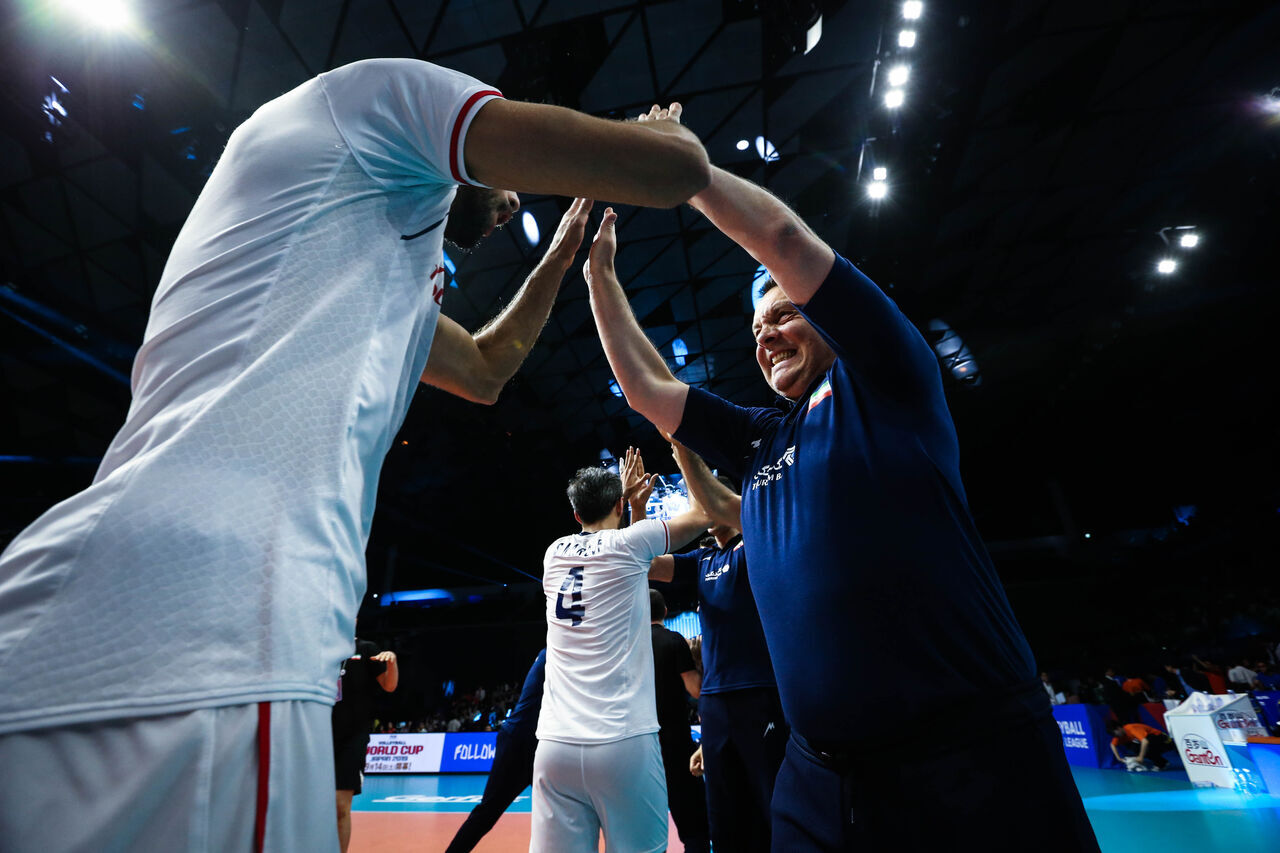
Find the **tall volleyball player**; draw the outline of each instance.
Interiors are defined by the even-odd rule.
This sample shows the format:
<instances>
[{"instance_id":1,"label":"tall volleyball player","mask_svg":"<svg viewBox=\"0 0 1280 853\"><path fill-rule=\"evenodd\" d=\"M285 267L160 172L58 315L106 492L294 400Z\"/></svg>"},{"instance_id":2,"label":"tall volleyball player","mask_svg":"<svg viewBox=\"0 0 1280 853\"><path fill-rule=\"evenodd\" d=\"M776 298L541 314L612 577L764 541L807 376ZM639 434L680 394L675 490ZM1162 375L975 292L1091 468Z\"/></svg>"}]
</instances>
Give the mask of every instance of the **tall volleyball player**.
<instances>
[{"instance_id":1,"label":"tall volleyball player","mask_svg":"<svg viewBox=\"0 0 1280 853\"><path fill-rule=\"evenodd\" d=\"M568 496L582 532L557 539L545 552L543 585L547 598L548 633L546 675L534 770L531 853L595 853L603 829L608 853L641 853L667 848L667 793L658 736L647 580L651 560L691 541L709 521L698 505L669 521L646 519L619 530L624 501L621 478L605 469L589 468L578 471L568 486Z\"/></svg>"}]
</instances>

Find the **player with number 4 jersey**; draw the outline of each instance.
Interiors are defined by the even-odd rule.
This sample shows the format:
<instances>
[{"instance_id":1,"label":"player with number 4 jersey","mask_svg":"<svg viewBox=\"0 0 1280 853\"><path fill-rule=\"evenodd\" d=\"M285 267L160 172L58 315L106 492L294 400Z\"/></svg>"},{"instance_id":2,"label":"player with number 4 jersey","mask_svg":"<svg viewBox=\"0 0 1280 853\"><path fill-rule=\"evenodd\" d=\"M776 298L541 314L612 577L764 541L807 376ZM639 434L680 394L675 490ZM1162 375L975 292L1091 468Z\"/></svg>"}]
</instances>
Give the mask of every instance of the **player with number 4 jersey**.
<instances>
[{"instance_id":1,"label":"player with number 4 jersey","mask_svg":"<svg viewBox=\"0 0 1280 853\"><path fill-rule=\"evenodd\" d=\"M689 511L668 521L648 519L619 530L624 505L621 478L605 469L581 469L569 484L568 495L582 532L554 541L545 554L543 584L547 599L547 661L543 703L537 731L539 743L535 759L531 851L596 851L600 832L604 832L607 851L661 851L667 840L667 794L659 743L654 694L654 670L649 626L648 573L652 559L687 544L707 525L708 518L695 503Z\"/></svg>"}]
</instances>

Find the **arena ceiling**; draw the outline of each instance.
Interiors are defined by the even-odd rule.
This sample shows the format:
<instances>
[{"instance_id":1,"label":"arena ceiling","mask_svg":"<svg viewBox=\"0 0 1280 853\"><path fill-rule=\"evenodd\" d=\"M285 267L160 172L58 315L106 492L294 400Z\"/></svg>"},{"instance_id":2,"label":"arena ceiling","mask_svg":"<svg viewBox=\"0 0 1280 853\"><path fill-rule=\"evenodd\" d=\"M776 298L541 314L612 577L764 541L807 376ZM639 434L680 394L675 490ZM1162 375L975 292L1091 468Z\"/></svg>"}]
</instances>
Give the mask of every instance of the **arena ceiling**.
<instances>
[{"instance_id":1,"label":"arena ceiling","mask_svg":"<svg viewBox=\"0 0 1280 853\"><path fill-rule=\"evenodd\" d=\"M128 408L128 371L167 252L229 133L258 105L326 69L372 56L418 56L474 75L518 99L552 102L619 119L676 99L716 163L767 185L886 289L923 331L942 320L966 342L981 384L948 380L974 512L988 538L1005 542L1167 523L1176 504L1232 506L1276 500L1274 427L1262 411L1276 397L1267 336L1276 315L1274 265L1280 78L1273 61L1280 34L1280 8L1266 2L1070 2L926 0L920 21L903 22L900 2L593 2L586 0L133 0L134 30L109 34L78 19L69 2L9 1L3 21L0 104L0 378L7 416L0 421L4 541L54 501L83 486ZM386 464L370 557L371 587L494 585L538 575L542 548L571 525L561 487L573 469L635 442L659 469L672 470L659 437L614 394L577 272L568 276L542 341L494 408L475 406L423 389ZM753 261L689 209L622 211L618 266L639 320L681 376L739 402L768 403L748 332ZM444 310L467 327L479 327L512 296L545 247L565 200L526 197L545 239L535 247L515 223L457 262ZM910 65L902 107L884 106L891 68ZM887 170L885 199L867 197L877 167ZM822 37L807 54L805 37L820 12ZM1200 245L1181 249L1179 226L1193 226ZM1173 275L1155 272L1161 258L1178 260ZM917 31L914 47L899 46L900 29Z\"/></svg>"}]
</instances>

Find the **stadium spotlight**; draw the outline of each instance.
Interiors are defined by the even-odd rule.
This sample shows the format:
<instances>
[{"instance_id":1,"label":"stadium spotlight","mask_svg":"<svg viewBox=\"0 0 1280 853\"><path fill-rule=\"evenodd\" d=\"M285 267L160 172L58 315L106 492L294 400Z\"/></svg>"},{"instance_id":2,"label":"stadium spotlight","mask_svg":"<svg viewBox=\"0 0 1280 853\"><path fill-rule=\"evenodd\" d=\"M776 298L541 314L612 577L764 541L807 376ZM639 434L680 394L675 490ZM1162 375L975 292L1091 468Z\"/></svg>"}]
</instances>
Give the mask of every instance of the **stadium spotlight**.
<instances>
[{"instance_id":1,"label":"stadium spotlight","mask_svg":"<svg viewBox=\"0 0 1280 853\"><path fill-rule=\"evenodd\" d=\"M909 66L903 64L896 66L889 71L887 79L890 86L897 87L901 87L907 82L909 75Z\"/></svg>"},{"instance_id":2,"label":"stadium spotlight","mask_svg":"<svg viewBox=\"0 0 1280 853\"><path fill-rule=\"evenodd\" d=\"M750 142L746 139L740 139L736 144L736 149L739 151L743 151L747 150L750 146Z\"/></svg>"},{"instance_id":3,"label":"stadium spotlight","mask_svg":"<svg viewBox=\"0 0 1280 853\"><path fill-rule=\"evenodd\" d=\"M904 30L899 33L898 42L899 47L906 48L912 48L916 42L916 32L913 30Z\"/></svg>"},{"instance_id":4,"label":"stadium spotlight","mask_svg":"<svg viewBox=\"0 0 1280 853\"><path fill-rule=\"evenodd\" d=\"M813 49L822 37L823 26L823 19L820 13L815 22L806 30L806 45L803 53L807 54Z\"/></svg>"},{"instance_id":5,"label":"stadium spotlight","mask_svg":"<svg viewBox=\"0 0 1280 853\"><path fill-rule=\"evenodd\" d=\"M778 153L773 143L767 140L762 136L757 136L755 140L755 147L758 154L765 162L772 162L779 159Z\"/></svg>"},{"instance_id":6,"label":"stadium spotlight","mask_svg":"<svg viewBox=\"0 0 1280 853\"><path fill-rule=\"evenodd\" d=\"M1169 275L1176 271L1178 265L1176 260L1169 258L1164 258L1159 261L1156 267L1157 271L1162 274Z\"/></svg>"},{"instance_id":7,"label":"stadium spotlight","mask_svg":"<svg viewBox=\"0 0 1280 853\"><path fill-rule=\"evenodd\" d=\"M92 23L105 29L121 30L129 26L132 21L132 16L128 5L122 0L63 0L62 5L71 11L80 15Z\"/></svg>"},{"instance_id":8,"label":"stadium spotlight","mask_svg":"<svg viewBox=\"0 0 1280 853\"><path fill-rule=\"evenodd\" d=\"M886 108L895 109L903 105L905 98L903 90L899 88L894 88L887 91L885 95L884 101Z\"/></svg>"},{"instance_id":9,"label":"stadium spotlight","mask_svg":"<svg viewBox=\"0 0 1280 853\"><path fill-rule=\"evenodd\" d=\"M873 179L877 181L883 181L887 180L887 167L875 167L873 170Z\"/></svg>"},{"instance_id":10,"label":"stadium spotlight","mask_svg":"<svg viewBox=\"0 0 1280 853\"><path fill-rule=\"evenodd\" d=\"M867 195L874 200L880 200L886 197L887 193L887 183L883 180L873 180L867 187Z\"/></svg>"},{"instance_id":11,"label":"stadium spotlight","mask_svg":"<svg viewBox=\"0 0 1280 853\"><path fill-rule=\"evenodd\" d=\"M540 240L540 230L536 219L529 210L525 210L522 215L522 226L524 234L530 246L537 246Z\"/></svg>"},{"instance_id":12,"label":"stadium spotlight","mask_svg":"<svg viewBox=\"0 0 1280 853\"><path fill-rule=\"evenodd\" d=\"M907 0L903 3L902 12L903 18L909 20L915 20L920 18L923 10L923 2L920 0Z\"/></svg>"},{"instance_id":13,"label":"stadium spotlight","mask_svg":"<svg viewBox=\"0 0 1280 853\"><path fill-rule=\"evenodd\" d=\"M678 366L685 366L688 353L688 349L687 345L682 338L678 337L672 340L672 350L674 360Z\"/></svg>"},{"instance_id":14,"label":"stadium spotlight","mask_svg":"<svg viewBox=\"0 0 1280 853\"><path fill-rule=\"evenodd\" d=\"M1198 233L1192 232L1182 234L1179 240L1179 245L1183 248L1193 248L1197 246L1199 241Z\"/></svg>"}]
</instances>

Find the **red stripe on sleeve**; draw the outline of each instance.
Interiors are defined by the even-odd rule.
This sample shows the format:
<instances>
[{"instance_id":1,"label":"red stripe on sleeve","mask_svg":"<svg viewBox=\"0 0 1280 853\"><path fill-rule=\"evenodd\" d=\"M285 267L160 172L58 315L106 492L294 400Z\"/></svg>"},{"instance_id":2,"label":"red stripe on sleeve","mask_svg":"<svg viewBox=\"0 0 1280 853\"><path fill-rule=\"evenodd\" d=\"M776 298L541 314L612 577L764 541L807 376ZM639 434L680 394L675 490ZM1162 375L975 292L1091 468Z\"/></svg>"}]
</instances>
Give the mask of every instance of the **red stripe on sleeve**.
<instances>
[{"instance_id":1,"label":"red stripe on sleeve","mask_svg":"<svg viewBox=\"0 0 1280 853\"><path fill-rule=\"evenodd\" d=\"M502 97L501 92L494 90L482 90L471 95L462 106L453 127L450 141L449 160L452 177L460 183L467 183L462 176L459 160L459 145L462 128L467 118L477 101L488 96Z\"/></svg>"},{"instance_id":2,"label":"red stripe on sleeve","mask_svg":"<svg viewBox=\"0 0 1280 853\"><path fill-rule=\"evenodd\" d=\"M258 706L258 780L255 825L255 836L254 847L255 853L263 853L269 793L270 757L270 702L260 702Z\"/></svg>"}]
</instances>

